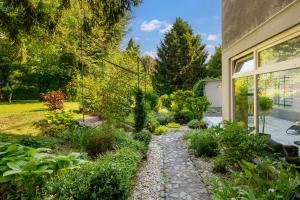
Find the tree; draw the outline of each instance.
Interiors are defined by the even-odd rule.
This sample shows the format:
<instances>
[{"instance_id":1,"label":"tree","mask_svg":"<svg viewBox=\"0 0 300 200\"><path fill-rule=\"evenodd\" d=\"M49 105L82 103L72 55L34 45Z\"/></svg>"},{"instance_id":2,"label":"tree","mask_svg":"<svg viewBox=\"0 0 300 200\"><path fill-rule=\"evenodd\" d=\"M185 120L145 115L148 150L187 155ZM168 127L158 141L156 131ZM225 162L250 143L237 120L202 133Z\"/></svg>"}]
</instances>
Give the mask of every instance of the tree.
<instances>
[{"instance_id":1,"label":"tree","mask_svg":"<svg viewBox=\"0 0 300 200\"><path fill-rule=\"evenodd\" d=\"M271 109L272 109L273 105L273 100L270 98L266 96L263 96L259 97L259 105L260 111L262 114L263 122L263 126L262 130L264 134L265 131L265 120L266 116Z\"/></svg>"},{"instance_id":2,"label":"tree","mask_svg":"<svg viewBox=\"0 0 300 200\"><path fill-rule=\"evenodd\" d=\"M138 132L142 131L145 126L146 118L146 112L144 104L144 96L142 90L138 88L136 91L135 98L135 106L134 110L135 116L134 114L135 124L135 131Z\"/></svg>"},{"instance_id":3,"label":"tree","mask_svg":"<svg viewBox=\"0 0 300 200\"><path fill-rule=\"evenodd\" d=\"M197 80L204 78L206 75L206 65L205 63L208 55L205 49L205 45L201 43L201 39L199 35L194 35L193 31L191 27L187 22L180 18L177 18L170 32L166 33L164 39L158 48L158 57L156 69L156 72L153 79L154 85L157 90L159 94L169 94L178 89L191 89Z\"/></svg>"},{"instance_id":4,"label":"tree","mask_svg":"<svg viewBox=\"0 0 300 200\"><path fill-rule=\"evenodd\" d=\"M222 50L220 46L215 48L215 52L212 56L208 63L207 74L208 77L217 78L222 76Z\"/></svg>"},{"instance_id":5,"label":"tree","mask_svg":"<svg viewBox=\"0 0 300 200\"><path fill-rule=\"evenodd\" d=\"M139 57L141 53L140 46L141 45L136 44L134 40L132 39L130 39L128 43L128 45L126 49L126 52L135 59L137 59L137 57Z\"/></svg>"}]
</instances>

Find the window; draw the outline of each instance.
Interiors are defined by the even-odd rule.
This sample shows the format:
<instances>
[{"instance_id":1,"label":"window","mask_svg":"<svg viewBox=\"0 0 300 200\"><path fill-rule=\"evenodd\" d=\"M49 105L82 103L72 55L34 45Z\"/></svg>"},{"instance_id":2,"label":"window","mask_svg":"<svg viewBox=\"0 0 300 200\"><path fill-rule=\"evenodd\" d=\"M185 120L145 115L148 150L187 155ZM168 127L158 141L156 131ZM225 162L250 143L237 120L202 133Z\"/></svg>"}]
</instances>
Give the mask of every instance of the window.
<instances>
[{"instance_id":1,"label":"window","mask_svg":"<svg viewBox=\"0 0 300 200\"><path fill-rule=\"evenodd\" d=\"M290 59L300 58L300 36L291 39L284 42L271 47L260 52L258 56L259 58L259 67L263 67L278 63L283 61L292 60Z\"/></svg>"},{"instance_id":2,"label":"window","mask_svg":"<svg viewBox=\"0 0 300 200\"><path fill-rule=\"evenodd\" d=\"M235 62L234 71L235 74L246 73L246 72L250 72L254 70L254 60L252 55L249 55L240 59Z\"/></svg>"}]
</instances>

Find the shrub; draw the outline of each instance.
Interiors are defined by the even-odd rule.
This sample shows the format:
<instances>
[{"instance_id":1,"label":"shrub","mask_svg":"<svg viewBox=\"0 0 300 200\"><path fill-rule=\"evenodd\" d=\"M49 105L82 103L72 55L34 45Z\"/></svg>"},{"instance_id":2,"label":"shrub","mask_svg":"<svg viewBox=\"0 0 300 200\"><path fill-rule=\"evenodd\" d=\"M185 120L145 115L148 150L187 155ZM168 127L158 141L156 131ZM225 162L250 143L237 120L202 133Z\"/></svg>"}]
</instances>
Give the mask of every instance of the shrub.
<instances>
[{"instance_id":1,"label":"shrub","mask_svg":"<svg viewBox=\"0 0 300 200\"><path fill-rule=\"evenodd\" d=\"M5 143L0 145L0 160L1 158L0 167L0 189L1 193L0 195L0 199L34 199L34 197L38 195L38 191L45 183L45 182L50 175L57 173L63 169L70 169L77 168L80 164L84 162L82 155L76 153L72 153L67 156L61 155L56 155L49 153L49 149L42 148L40 149L36 149L16 144ZM6 189L3 192L2 189Z\"/></svg>"},{"instance_id":2,"label":"shrub","mask_svg":"<svg viewBox=\"0 0 300 200\"><path fill-rule=\"evenodd\" d=\"M157 114L156 118L159 124L162 125L167 125L171 120L168 116L161 114Z\"/></svg>"},{"instance_id":3,"label":"shrub","mask_svg":"<svg viewBox=\"0 0 300 200\"><path fill-rule=\"evenodd\" d=\"M170 109L171 103L171 98L166 94L164 95L163 95L159 97L159 101L162 106L163 107L167 109Z\"/></svg>"},{"instance_id":4,"label":"shrub","mask_svg":"<svg viewBox=\"0 0 300 200\"><path fill-rule=\"evenodd\" d=\"M73 147L78 148L81 150L85 150L89 140L95 132L95 129L89 127L81 126L75 126L71 128L65 133L65 139L69 140Z\"/></svg>"},{"instance_id":5,"label":"shrub","mask_svg":"<svg viewBox=\"0 0 300 200\"><path fill-rule=\"evenodd\" d=\"M169 123L166 125L168 128L179 128L182 126L180 124L173 122Z\"/></svg>"},{"instance_id":6,"label":"shrub","mask_svg":"<svg viewBox=\"0 0 300 200\"><path fill-rule=\"evenodd\" d=\"M196 119L192 120L187 124L189 128L194 129L206 129L207 127L207 126L206 122L202 121L197 120L199 119Z\"/></svg>"},{"instance_id":7,"label":"shrub","mask_svg":"<svg viewBox=\"0 0 300 200\"><path fill-rule=\"evenodd\" d=\"M156 128L155 133L157 135L161 135L167 133L168 129L168 127L164 126L158 126L160 127Z\"/></svg>"},{"instance_id":8,"label":"shrub","mask_svg":"<svg viewBox=\"0 0 300 200\"><path fill-rule=\"evenodd\" d=\"M65 97L64 93L60 90L56 91L53 91L41 94L43 101L45 101L46 102L49 109L54 110L63 108L63 105L65 101Z\"/></svg>"},{"instance_id":9,"label":"shrub","mask_svg":"<svg viewBox=\"0 0 300 200\"><path fill-rule=\"evenodd\" d=\"M215 129L217 133L220 140L220 144L221 144L224 150L224 156L230 164L234 165L240 161L243 160L251 161L258 156L264 155L267 147L268 139L263 135L255 133L253 128L249 128L245 126L241 126L238 122L224 122L223 128Z\"/></svg>"},{"instance_id":10,"label":"shrub","mask_svg":"<svg viewBox=\"0 0 300 200\"><path fill-rule=\"evenodd\" d=\"M154 113L150 113L147 115L147 119L146 126L149 131L154 132L155 130L160 124L156 117L155 118Z\"/></svg>"},{"instance_id":11,"label":"shrub","mask_svg":"<svg viewBox=\"0 0 300 200\"><path fill-rule=\"evenodd\" d=\"M145 95L145 101L149 103L150 107L151 110L153 111L157 110L158 102L159 98L158 100L158 95L154 92L146 92Z\"/></svg>"},{"instance_id":12,"label":"shrub","mask_svg":"<svg viewBox=\"0 0 300 200\"><path fill-rule=\"evenodd\" d=\"M45 188L45 193L48 199L99 199L103 200L120 199L127 199L130 197L135 175L142 157L139 152L131 149L126 148L118 150L116 153L109 153L98 159L93 163L88 163L84 165L78 170L68 171L68 173L62 173L58 176L52 178L47 184Z\"/></svg>"},{"instance_id":13,"label":"shrub","mask_svg":"<svg viewBox=\"0 0 300 200\"><path fill-rule=\"evenodd\" d=\"M200 81L197 81L195 85L193 87L193 91L195 95L195 96L199 97L203 97L204 95L205 84L203 80L198 80Z\"/></svg>"},{"instance_id":14,"label":"shrub","mask_svg":"<svg viewBox=\"0 0 300 200\"><path fill-rule=\"evenodd\" d=\"M198 134L193 135L190 140L190 148L194 150L198 156L205 156L212 157L218 155L219 151L218 142L216 136L206 131Z\"/></svg>"},{"instance_id":15,"label":"shrub","mask_svg":"<svg viewBox=\"0 0 300 200\"><path fill-rule=\"evenodd\" d=\"M190 111L184 110L185 111L180 111L175 113L174 115L174 119L176 123L182 124L186 124L187 123L193 119L193 115Z\"/></svg>"},{"instance_id":16,"label":"shrub","mask_svg":"<svg viewBox=\"0 0 300 200\"><path fill-rule=\"evenodd\" d=\"M284 199L299 199L295 196L299 194L299 185L300 175L296 170L296 166L290 165L282 161L274 160L267 158L256 165L247 161L243 161L242 166L242 171L231 174L232 178L228 180L216 180L213 185L213 192L216 199L261 199L265 200Z\"/></svg>"},{"instance_id":17,"label":"shrub","mask_svg":"<svg viewBox=\"0 0 300 200\"><path fill-rule=\"evenodd\" d=\"M206 112L209 105L211 105L211 104L207 98L206 96L202 97L191 97L186 99L186 108L192 112L194 120L195 119L202 120L204 113L205 112Z\"/></svg>"},{"instance_id":18,"label":"shrub","mask_svg":"<svg viewBox=\"0 0 300 200\"><path fill-rule=\"evenodd\" d=\"M141 89L137 89L135 99L136 100L135 103L134 113L135 113L134 117L135 121L135 132L139 132L144 129L146 120L146 111L144 105L143 94Z\"/></svg>"},{"instance_id":19,"label":"shrub","mask_svg":"<svg viewBox=\"0 0 300 200\"><path fill-rule=\"evenodd\" d=\"M93 158L97 158L98 156L103 154L107 152L108 151L114 150L113 142L114 138L114 137L112 133L107 133L105 134L97 134L93 136L88 140L86 148L88 155Z\"/></svg>"},{"instance_id":20,"label":"shrub","mask_svg":"<svg viewBox=\"0 0 300 200\"><path fill-rule=\"evenodd\" d=\"M194 97L194 93L192 91L188 90L182 91L184 90L178 90L173 93L172 93L171 97L172 95L172 100L176 105L175 110L171 110L177 112L181 111L185 108L186 104L186 100L191 97Z\"/></svg>"},{"instance_id":21,"label":"shrub","mask_svg":"<svg viewBox=\"0 0 300 200\"><path fill-rule=\"evenodd\" d=\"M147 148L150 143L152 138L152 135L149 131L145 130L144 130L138 133L134 133L133 138L136 140L140 141L144 143Z\"/></svg>"},{"instance_id":22,"label":"shrub","mask_svg":"<svg viewBox=\"0 0 300 200\"><path fill-rule=\"evenodd\" d=\"M226 160L221 156L217 156L213 161L213 171L217 173L226 173Z\"/></svg>"}]
</instances>

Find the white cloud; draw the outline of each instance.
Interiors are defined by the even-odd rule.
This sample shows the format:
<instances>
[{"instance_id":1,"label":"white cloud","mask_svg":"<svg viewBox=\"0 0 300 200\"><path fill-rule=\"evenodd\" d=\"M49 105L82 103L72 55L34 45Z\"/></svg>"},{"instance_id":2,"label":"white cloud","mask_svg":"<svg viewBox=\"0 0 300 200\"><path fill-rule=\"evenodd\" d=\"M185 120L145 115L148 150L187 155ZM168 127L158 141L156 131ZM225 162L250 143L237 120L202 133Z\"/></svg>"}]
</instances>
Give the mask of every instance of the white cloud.
<instances>
[{"instance_id":1,"label":"white cloud","mask_svg":"<svg viewBox=\"0 0 300 200\"><path fill-rule=\"evenodd\" d=\"M213 45L209 44L205 46L209 49L214 49L216 47Z\"/></svg>"},{"instance_id":2,"label":"white cloud","mask_svg":"<svg viewBox=\"0 0 300 200\"><path fill-rule=\"evenodd\" d=\"M160 33L165 33L163 34L170 32L172 30L173 26L172 24L165 24L165 28L162 29L161 28Z\"/></svg>"},{"instance_id":3,"label":"white cloud","mask_svg":"<svg viewBox=\"0 0 300 200\"><path fill-rule=\"evenodd\" d=\"M148 22L149 21L146 21L142 22L141 27L140 26L141 31L150 32L155 30L160 29L165 22L164 21L160 21L160 20L155 19Z\"/></svg>"},{"instance_id":4,"label":"white cloud","mask_svg":"<svg viewBox=\"0 0 300 200\"><path fill-rule=\"evenodd\" d=\"M146 51L144 54L151 57L155 59L158 57L157 54L157 52L153 51Z\"/></svg>"},{"instance_id":5,"label":"white cloud","mask_svg":"<svg viewBox=\"0 0 300 200\"><path fill-rule=\"evenodd\" d=\"M218 36L214 34L210 34L207 36L207 40L210 41L217 41L218 40Z\"/></svg>"}]
</instances>

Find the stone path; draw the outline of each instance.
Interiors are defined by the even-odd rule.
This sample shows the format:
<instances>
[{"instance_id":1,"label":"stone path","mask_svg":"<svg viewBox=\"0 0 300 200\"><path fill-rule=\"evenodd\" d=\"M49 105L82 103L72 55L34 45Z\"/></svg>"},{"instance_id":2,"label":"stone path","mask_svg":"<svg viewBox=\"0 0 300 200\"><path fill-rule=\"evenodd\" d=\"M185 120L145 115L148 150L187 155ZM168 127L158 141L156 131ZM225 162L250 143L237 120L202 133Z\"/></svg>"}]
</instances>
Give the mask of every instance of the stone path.
<instances>
[{"instance_id":1,"label":"stone path","mask_svg":"<svg viewBox=\"0 0 300 200\"><path fill-rule=\"evenodd\" d=\"M157 159L160 159L160 171L159 175L161 180L160 183L160 191L156 190L152 190L152 194L155 193L161 193L158 197L153 196L148 198L142 198L148 195L143 194L143 190L145 191L149 188L153 187L153 183L148 183L152 185L147 185L147 181L143 180L144 189L140 188L138 193L140 197L138 198L136 194L136 190L135 188L134 200L140 199L145 200L153 199L162 200L210 200L210 196L207 190L204 185L201 181L200 177L197 173L189 156L187 146L185 142L182 137L186 129L182 128L179 130L171 130L168 134L160 136L155 136L151 144L156 148L160 150L160 155L157 156ZM142 173L147 174L152 173L149 171L144 173L142 168ZM152 176L158 176L156 172ZM150 145L150 152L152 151ZM147 171L148 169L144 169Z\"/></svg>"}]
</instances>

